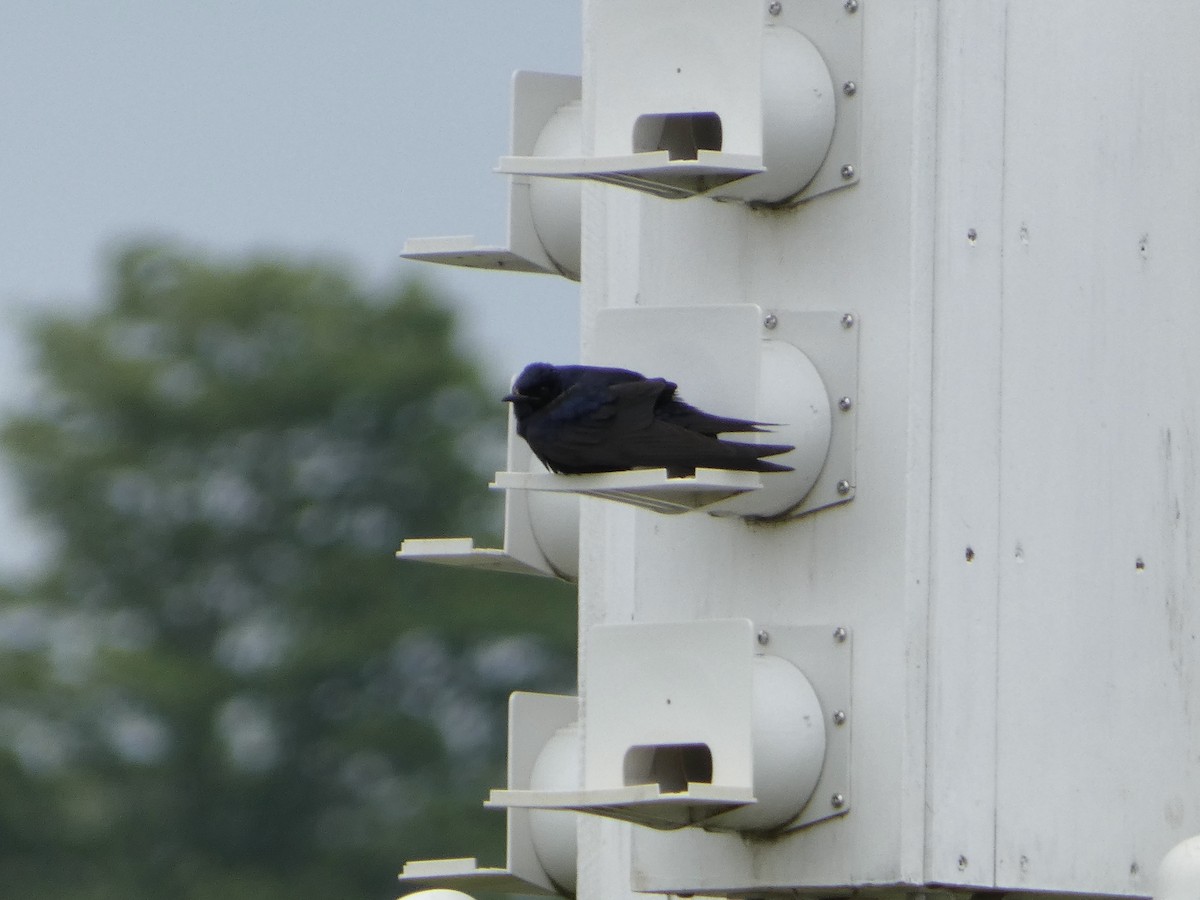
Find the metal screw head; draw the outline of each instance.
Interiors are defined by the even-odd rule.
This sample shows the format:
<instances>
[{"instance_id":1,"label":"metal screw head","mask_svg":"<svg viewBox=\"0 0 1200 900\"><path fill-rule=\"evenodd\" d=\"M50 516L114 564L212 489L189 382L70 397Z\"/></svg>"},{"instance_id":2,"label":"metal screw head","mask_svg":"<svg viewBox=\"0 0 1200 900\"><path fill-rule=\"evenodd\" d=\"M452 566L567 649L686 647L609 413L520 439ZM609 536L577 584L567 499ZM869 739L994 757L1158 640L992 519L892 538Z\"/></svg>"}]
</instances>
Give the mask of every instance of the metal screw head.
<instances>
[{"instance_id":1,"label":"metal screw head","mask_svg":"<svg viewBox=\"0 0 1200 900\"><path fill-rule=\"evenodd\" d=\"M841 324L843 328L848 329L852 327L855 323L855 318L853 314L849 313L845 313L841 318Z\"/></svg>"},{"instance_id":2,"label":"metal screw head","mask_svg":"<svg viewBox=\"0 0 1200 900\"><path fill-rule=\"evenodd\" d=\"M847 12L852 14L858 11L859 5L858 0L844 0L843 7Z\"/></svg>"},{"instance_id":3,"label":"metal screw head","mask_svg":"<svg viewBox=\"0 0 1200 900\"><path fill-rule=\"evenodd\" d=\"M842 412L848 411L853 407L853 400L848 396L842 396L838 402L838 407Z\"/></svg>"},{"instance_id":4,"label":"metal screw head","mask_svg":"<svg viewBox=\"0 0 1200 900\"><path fill-rule=\"evenodd\" d=\"M841 626L837 626L833 632L833 639L838 643L843 643L847 638L847 630Z\"/></svg>"},{"instance_id":5,"label":"metal screw head","mask_svg":"<svg viewBox=\"0 0 1200 900\"><path fill-rule=\"evenodd\" d=\"M843 93L847 96L853 96L857 90L857 84L853 81L846 81L842 87Z\"/></svg>"},{"instance_id":6,"label":"metal screw head","mask_svg":"<svg viewBox=\"0 0 1200 900\"><path fill-rule=\"evenodd\" d=\"M830 801L833 808L840 809L845 805L845 799L843 794L839 793L832 794L831 801Z\"/></svg>"},{"instance_id":7,"label":"metal screw head","mask_svg":"<svg viewBox=\"0 0 1200 900\"><path fill-rule=\"evenodd\" d=\"M833 713L832 719L835 725L840 726L844 724L846 720L846 713L842 710L838 710Z\"/></svg>"},{"instance_id":8,"label":"metal screw head","mask_svg":"<svg viewBox=\"0 0 1200 900\"><path fill-rule=\"evenodd\" d=\"M773 16L778 16L782 10L782 4L776 0L768 4L768 12Z\"/></svg>"},{"instance_id":9,"label":"metal screw head","mask_svg":"<svg viewBox=\"0 0 1200 900\"><path fill-rule=\"evenodd\" d=\"M756 637L758 644L764 646L768 644L770 640L770 636L768 631L764 629L758 631Z\"/></svg>"},{"instance_id":10,"label":"metal screw head","mask_svg":"<svg viewBox=\"0 0 1200 900\"><path fill-rule=\"evenodd\" d=\"M844 496L849 494L851 490L851 486L848 480L842 479L837 482L836 489L838 494Z\"/></svg>"},{"instance_id":11,"label":"metal screw head","mask_svg":"<svg viewBox=\"0 0 1200 900\"><path fill-rule=\"evenodd\" d=\"M776 329L778 322L778 317L772 313L765 316L763 320L763 325L766 329L771 330Z\"/></svg>"},{"instance_id":12,"label":"metal screw head","mask_svg":"<svg viewBox=\"0 0 1200 900\"><path fill-rule=\"evenodd\" d=\"M840 172L842 178L848 180L853 178L855 174L854 166L850 164L846 164L841 167Z\"/></svg>"}]
</instances>

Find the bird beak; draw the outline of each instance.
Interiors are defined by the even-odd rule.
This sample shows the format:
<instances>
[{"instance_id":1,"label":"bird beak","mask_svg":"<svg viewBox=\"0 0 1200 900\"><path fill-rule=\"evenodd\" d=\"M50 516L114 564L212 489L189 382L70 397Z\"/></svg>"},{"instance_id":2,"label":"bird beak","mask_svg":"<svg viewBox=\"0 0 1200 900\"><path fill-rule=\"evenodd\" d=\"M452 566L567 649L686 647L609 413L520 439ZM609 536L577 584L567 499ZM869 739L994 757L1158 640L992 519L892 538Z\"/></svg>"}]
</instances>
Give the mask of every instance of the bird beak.
<instances>
[{"instance_id":1,"label":"bird beak","mask_svg":"<svg viewBox=\"0 0 1200 900\"><path fill-rule=\"evenodd\" d=\"M514 402L521 398L521 395L514 393L510 393L502 398L502 402Z\"/></svg>"}]
</instances>

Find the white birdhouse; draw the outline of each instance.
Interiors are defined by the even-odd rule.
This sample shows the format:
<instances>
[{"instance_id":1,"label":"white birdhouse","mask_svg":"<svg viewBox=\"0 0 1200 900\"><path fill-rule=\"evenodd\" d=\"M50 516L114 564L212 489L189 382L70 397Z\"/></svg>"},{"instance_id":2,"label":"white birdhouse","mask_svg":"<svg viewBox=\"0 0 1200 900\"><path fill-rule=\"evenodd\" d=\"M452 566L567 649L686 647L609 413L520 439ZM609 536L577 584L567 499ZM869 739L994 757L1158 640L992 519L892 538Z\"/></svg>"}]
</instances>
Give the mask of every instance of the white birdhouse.
<instances>
[{"instance_id":1,"label":"white birdhouse","mask_svg":"<svg viewBox=\"0 0 1200 900\"><path fill-rule=\"evenodd\" d=\"M578 153L515 151L500 167L523 178L586 178L618 187L590 189L582 209L581 292L583 360L674 380L685 400L720 414L777 423L763 441L792 443L789 474L716 471L669 479L665 470L553 476L514 450L496 481L514 510L536 497L577 496L580 671L578 715L547 757L572 749L580 769L543 783L514 777L490 801L512 812L578 812L578 900L612 900L648 894L740 897L926 894L1148 897L1157 861L1200 827L1200 426L1199 288L1200 138L1200 5L1014 0L933 4L888 0L591 0L586 4ZM1161 896L1173 899L1195 882L1194 847L1168 855ZM549 731L514 723L513 747L544 748ZM697 194L740 203L670 202Z\"/></svg>"}]
</instances>

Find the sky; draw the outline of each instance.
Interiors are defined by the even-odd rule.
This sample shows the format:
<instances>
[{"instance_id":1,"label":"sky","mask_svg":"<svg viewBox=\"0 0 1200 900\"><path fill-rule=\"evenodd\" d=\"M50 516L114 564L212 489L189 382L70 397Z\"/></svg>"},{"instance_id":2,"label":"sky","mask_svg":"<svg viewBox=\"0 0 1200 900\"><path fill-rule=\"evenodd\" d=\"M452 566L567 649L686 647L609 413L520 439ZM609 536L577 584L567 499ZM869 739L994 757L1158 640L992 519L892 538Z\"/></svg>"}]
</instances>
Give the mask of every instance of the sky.
<instances>
[{"instance_id":1,"label":"sky","mask_svg":"<svg viewBox=\"0 0 1200 900\"><path fill-rule=\"evenodd\" d=\"M102 294L104 263L112 249L137 238L167 238L203 253L231 258L265 252L342 261L373 285L411 274L425 278L452 298L468 343L498 386L533 358L566 363L578 357L578 285L556 276L487 272L405 261L397 257L408 237L474 234L481 244L504 242L508 185L492 168L508 150L510 75L517 69L578 74L580 67L580 7L569 0L160 0L5 0L0 11L0 412L25 401L30 383L19 327L30 311L85 309ZM23 572L44 553L44 543L19 510L11 486L0 470L0 571Z\"/></svg>"}]
</instances>

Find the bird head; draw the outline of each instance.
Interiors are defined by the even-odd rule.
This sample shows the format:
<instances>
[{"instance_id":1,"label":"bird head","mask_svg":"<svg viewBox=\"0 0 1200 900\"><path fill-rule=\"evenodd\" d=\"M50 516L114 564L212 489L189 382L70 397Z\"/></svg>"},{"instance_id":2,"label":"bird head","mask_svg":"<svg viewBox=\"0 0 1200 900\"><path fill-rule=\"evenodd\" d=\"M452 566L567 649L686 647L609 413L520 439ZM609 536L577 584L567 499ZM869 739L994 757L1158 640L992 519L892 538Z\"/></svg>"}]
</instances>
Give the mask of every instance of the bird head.
<instances>
[{"instance_id":1,"label":"bird head","mask_svg":"<svg viewBox=\"0 0 1200 900\"><path fill-rule=\"evenodd\" d=\"M512 392L504 397L502 401L512 403L518 421L548 405L563 392L562 380L556 367L547 363L532 363L523 370L514 383Z\"/></svg>"}]
</instances>

